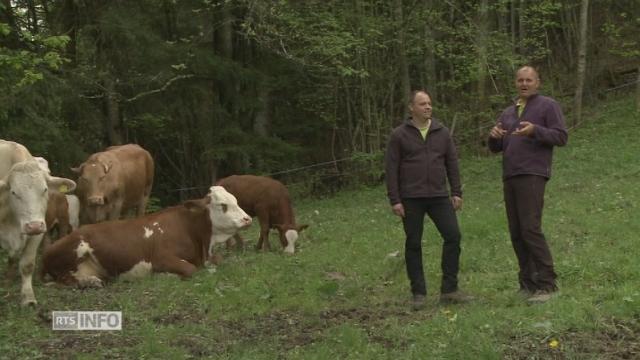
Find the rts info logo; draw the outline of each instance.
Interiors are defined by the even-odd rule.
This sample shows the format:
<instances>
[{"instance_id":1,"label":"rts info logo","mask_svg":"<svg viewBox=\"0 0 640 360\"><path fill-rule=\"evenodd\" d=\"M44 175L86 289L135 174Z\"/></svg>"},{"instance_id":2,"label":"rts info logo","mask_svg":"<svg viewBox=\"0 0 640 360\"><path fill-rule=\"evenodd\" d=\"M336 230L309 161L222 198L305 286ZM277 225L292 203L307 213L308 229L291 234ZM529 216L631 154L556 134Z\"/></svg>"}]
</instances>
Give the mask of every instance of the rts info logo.
<instances>
[{"instance_id":1,"label":"rts info logo","mask_svg":"<svg viewBox=\"0 0 640 360\"><path fill-rule=\"evenodd\" d=\"M52 311L52 330L122 330L122 311Z\"/></svg>"}]
</instances>

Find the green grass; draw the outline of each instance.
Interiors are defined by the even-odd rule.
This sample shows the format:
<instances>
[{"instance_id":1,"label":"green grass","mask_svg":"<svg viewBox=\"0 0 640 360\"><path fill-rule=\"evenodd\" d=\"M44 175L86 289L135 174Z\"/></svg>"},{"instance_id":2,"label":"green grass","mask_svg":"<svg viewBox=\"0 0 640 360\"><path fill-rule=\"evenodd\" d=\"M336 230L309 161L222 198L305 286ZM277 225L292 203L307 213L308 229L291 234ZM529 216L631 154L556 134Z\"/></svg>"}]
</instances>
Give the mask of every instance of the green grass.
<instances>
[{"instance_id":1,"label":"green grass","mask_svg":"<svg viewBox=\"0 0 640 360\"><path fill-rule=\"evenodd\" d=\"M637 238L640 228L638 217L640 162L640 121L630 98L601 105L587 124L570 134L569 146L556 149L553 179L548 184L543 227L552 248L559 277L560 295L544 305L528 306L517 296L517 264L508 237L503 206L499 156L462 158L465 207L459 215L463 234L461 287L479 298L472 304L457 306L438 306L441 240L429 222L426 228L424 246L429 293L427 309L417 313L408 309L409 290L403 262L403 234L399 220L390 213L383 186L346 191L325 199L295 199L299 221L312 225L301 236L296 256L282 255L274 233L271 238L273 253L257 253L253 250L225 253L225 262L214 271L203 269L187 282L163 273L137 282L117 281L100 290L78 290L35 283L38 309L20 308L18 281L8 285L0 281L0 358L156 359L160 358L269 359L615 359L632 358L640 354L640 298ZM69 332L51 331L51 310L122 310L125 326L122 332ZM257 226L244 235L255 246ZM5 267L6 257L0 256L0 268Z\"/></svg>"}]
</instances>

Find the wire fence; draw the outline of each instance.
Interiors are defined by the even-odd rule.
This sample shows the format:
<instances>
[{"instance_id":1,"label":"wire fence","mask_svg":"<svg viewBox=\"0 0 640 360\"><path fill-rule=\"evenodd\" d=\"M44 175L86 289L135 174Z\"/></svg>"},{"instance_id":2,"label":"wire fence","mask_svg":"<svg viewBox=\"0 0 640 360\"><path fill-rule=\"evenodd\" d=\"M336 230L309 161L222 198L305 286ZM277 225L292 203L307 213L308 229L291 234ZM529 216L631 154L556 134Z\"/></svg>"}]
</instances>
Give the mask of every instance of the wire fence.
<instances>
[{"instance_id":1,"label":"wire fence","mask_svg":"<svg viewBox=\"0 0 640 360\"><path fill-rule=\"evenodd\" d=\"M288 188L298 188L295 192L308 193L317 193L321 194L334 192L345 186L356 184L382 182L384 176L383 171L383 148L376 153L370 154L364 159L362 154L356 154L338 159L294 167L260 175L264 176L281 178ZM452 130L455 130L454 140L458 149L478 149L483 140L479 134L486 133L485 141L488 137L488 133L495 123L493 122L474 127L462 128L455 120L457 116L453 116ZM604 94L628 88L639 83L640 81L634 81L600 91ZM204 186L195 186L168 190L171 192L200 191L209 189ZM588 119L584 118L582 122L570 126L568 131L573 131L583 125ZM293 176L302 171L302 175Z\"/></svg>"}]
</instances>

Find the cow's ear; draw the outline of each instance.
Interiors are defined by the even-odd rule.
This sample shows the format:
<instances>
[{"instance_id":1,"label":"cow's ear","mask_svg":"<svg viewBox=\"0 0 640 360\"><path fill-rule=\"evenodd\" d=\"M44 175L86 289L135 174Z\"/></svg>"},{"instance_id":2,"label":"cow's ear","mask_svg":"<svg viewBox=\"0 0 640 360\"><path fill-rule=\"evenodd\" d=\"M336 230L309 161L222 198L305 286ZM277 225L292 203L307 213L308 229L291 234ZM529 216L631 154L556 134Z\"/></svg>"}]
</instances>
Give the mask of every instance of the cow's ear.
<instances>
[{"instance_id":1,"label":"cow's ear","mask_svg":"<svg viewBox=\"0 0 640 360\"><path fill-rule=\"evenodd\" d=\"M207 208L205 201L203 199L200 199L196 200L188 200L183 203L183 204L187 210L194 212L200 212L206 210Z\"/></svg>"},{"instance_id":2,"label":"cow's ear","mask_svg":"<svg viewBox=\"0 0 640 360\"><path fill-rule=\"evenodd\" d=\"M295 227L298 232L302 232L305 229L309 227L309 225L307 224L298 224L296 225L295 226Z\"/></svg>"},{"instance_id":3,"label":"cow's ear","mask_svg":"<svg viewBox=\"0 0 640 360\"><path fill-rule=\"evenodd\" d=\"M109 163L102 163L104 170L105 174L106 172L107 174L112 167L112 162L107 162Z\"/></svg>"},{"instance_id":4,"label":"cow's ear","mask_svg":"<svg viewBox=\"0 0 640 360\"><path fill-rule=\"evenodd\" d=\"M52 192L67 193L73 192L76 188L76 183L69 179L51 176L47 176L47 183L49 188Z\"/></svg>"}]
</instances>

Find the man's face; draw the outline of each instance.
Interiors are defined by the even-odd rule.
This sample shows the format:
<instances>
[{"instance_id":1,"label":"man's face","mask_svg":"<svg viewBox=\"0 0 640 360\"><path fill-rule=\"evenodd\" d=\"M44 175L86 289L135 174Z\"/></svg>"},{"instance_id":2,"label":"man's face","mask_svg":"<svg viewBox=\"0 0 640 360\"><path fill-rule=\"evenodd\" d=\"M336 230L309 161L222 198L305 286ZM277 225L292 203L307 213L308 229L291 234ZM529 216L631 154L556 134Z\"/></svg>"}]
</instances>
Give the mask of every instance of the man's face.
<instances>
[{"instance_id":1,"label":"man's face","mask_svg":"<svg viewBox=\"0 0 640 360\"><path fill-rule=\"evenodd\" d=\"M537 93L540 82L537 73L531 68L522 68L517 72L516 77L516 87L520 98L526 99L531 96Z\"/></svg>"},{"instance_id":2,"label":"man's face","mask_svg":"<svg viewBox=\"0 0 640 360\"><path fill-rule=\"evenodd\" d=\"M431 118L432 114L432 110L431 99L426 93L422 92L418 92L415 96L412 103L409 107L411 112L412 118L416 120L425 121Z\"/></svg>"}]
</instances>

